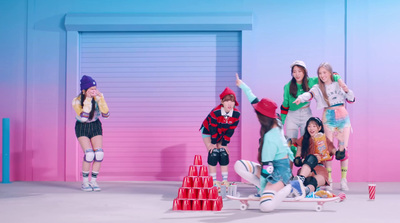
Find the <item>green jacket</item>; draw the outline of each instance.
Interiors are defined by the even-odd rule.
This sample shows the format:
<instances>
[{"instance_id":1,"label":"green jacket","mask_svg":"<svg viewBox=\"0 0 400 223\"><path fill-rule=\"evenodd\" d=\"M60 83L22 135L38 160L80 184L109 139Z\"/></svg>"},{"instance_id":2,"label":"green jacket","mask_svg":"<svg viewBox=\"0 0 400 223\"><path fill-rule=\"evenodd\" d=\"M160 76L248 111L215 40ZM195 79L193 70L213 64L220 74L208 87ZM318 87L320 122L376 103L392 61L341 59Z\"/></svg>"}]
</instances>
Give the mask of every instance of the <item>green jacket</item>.
<instances>
[{"instance_id":1,"label":"green jacket","mask_svg":"<svg viewBox=\"0 0 400 223\"><path fill-rule=\"evenodd\" d=\"M304 102L297 105L293 103L299 95L300 95L305 92L304 91L301 85L301 84L296 83L298 91L297 90L296 98L295 98L291 95L290 94L290 87L291 81L289 81L284 87L283 104L282 102L281 109L281 116L282 122L284 125L286 117L289 110L294 111L295 111L304 106L310 103L311 102ZM313 78L308 78L308 85L310 89L316 84L318 84L318 77L311 77ZM342 78L338 75L333 75L334 81L337 82L337 81Z\"/></svg>"}]
</instances>

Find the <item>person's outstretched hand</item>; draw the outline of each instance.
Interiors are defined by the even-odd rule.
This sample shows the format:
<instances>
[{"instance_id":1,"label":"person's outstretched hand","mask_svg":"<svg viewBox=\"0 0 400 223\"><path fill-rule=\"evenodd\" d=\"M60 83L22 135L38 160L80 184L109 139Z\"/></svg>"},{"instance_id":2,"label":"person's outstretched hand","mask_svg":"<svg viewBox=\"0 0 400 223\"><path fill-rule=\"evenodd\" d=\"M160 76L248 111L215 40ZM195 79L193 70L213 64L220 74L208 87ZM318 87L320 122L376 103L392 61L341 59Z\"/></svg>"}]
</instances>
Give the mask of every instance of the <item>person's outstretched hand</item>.
<instances>
[{"instance_id":1,"label":"person's outstretched hand","mask_svg":"<svg viewBox=\"0 0 400 223\"><path fill-rule=\"evenodd\" d=\"M296 103L294 104L299 105L301 102L302 101L298 98L292 103Z\"/></svg>"},{"instance_id":2,"label":"person's outstretched hand","mask_svg":"<svg viewBox=\"0 0 400 223\"><path fill-rule=\"evenodd\" d=\"M238 73L236 73L236 85L239 87L241 85L242 81L239 77Z\"/></svg>"}]
</instances>

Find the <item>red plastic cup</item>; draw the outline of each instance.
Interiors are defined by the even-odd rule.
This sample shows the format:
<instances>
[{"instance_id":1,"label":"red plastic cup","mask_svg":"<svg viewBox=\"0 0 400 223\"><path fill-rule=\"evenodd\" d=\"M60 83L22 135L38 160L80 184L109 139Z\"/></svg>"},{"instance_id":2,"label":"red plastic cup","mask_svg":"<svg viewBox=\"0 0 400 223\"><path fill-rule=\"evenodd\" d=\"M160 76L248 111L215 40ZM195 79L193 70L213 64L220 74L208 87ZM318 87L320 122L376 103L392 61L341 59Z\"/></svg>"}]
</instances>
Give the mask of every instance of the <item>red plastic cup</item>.
<instances>
[{"instance_id":1,"label":"red plastic cup","mask_svg":"<svg viewBox=\"0 0 400 223\"><path fill-rule=\"evenodd\" d=\"M194 178L193 187L195 188L199 188L197 189L203 188L203 181L201 177L196 177Z\"/></svg>"},{"instance_id":2,"label":"red plastic cup","mask_svg":"<svg viewBox=\"0 0 400 223\"><path fill-rule=\"evenodd\" d=\"M194 200L192 206L192 210L195 211L201 211L202 209L201 201L199 200Z\"/></svg>"},{"instance_id":3,"label":"red plastic cup","mask_svg":"<svg viewBox=\"0 0 400 223\"><path fill-rule=\"evenodd\" d=\"M173 209L174 211L178 210L182 210L181 200L177 199L174 199L173 204Z\"/></svg>"},{"instance_id":4,"label":"red plastic cup","mask_svg":"<svg viewBox=\"0 0 400 223\"><path fill-rule=\"evenodd\" d=\"M375 200L376 184L368 184L369 198L371 200Z\"/></svg>"},{"instance_id":5,"label":"red plastic cup","mask_svg":"<svg viewBox=\"0 0 400 223\"><path fill-rule=\"evenodd\" d=\"M192 164L189 168L189 172L188 176L193 177L197 177L198 176L197 167L193 165Z\"/></svg>"},{"instance_id":6,"label":"red plastic cup","mask_svg":"<svg viewBox=\"0 0 400 223\"><path fill-rule=\"evenodd\" d=\"M216 200L218 197L218 189L217 187L213 187L209 190L209 194L208 199L212 200Z\"/></svg>"},{"instance_id":7,"label":"red plastic cup","mask_svg":"<svg viewBox=\"0 0 400 223\"><path fill-rule=\"evenodd\" d=\"M206 177L204 177L204 181L203 186L205 188L212 188L213 186L213 178L210 176Z\"/></svg>"},{"instance_id":8,"label":"red plastic cup","mask_svg":"<svg viewBox=\"0 0 400 223\"><path fill-rule=\"evenodd\" d=\"M182 187L185 188L192 188L193 186L193 181L192 177L190 177L186 176L186 178L185 176L182 183Z\"/></svg>"},{"instance_id":9,"label":"red plastic cup","mask_svg":"<svg viewBox=\"0 0 400 223\"><path fill-rule=\"evenodd\" d=\"M199 172L199 176L204 177L210 176L208 174L208 167L203 165L202 167L201 165Z\"/></svg>"},{"instance_id":10,"label":"red plastic cup","mask_svg":"<svg viewBox=\"0 0 400 223\"><path fill-rule=\"evenodd\" d=\"M220 205L218 204L218 200L214 200L215 201L212 201L211 205L212 207L212 211L220 211L221 209L220 210Z\"/></svg>"},{"instance_id":11,"label":"red plastic cup","mask_svg":"<svg viewBox=\"0 0 400 223\"><path fill-rule=\"evenodd\" d=\"M218 196L217 200L216 200L219 210L221 210L223 206L223 201L222 196Z\"/></svg>"},{"instance_id":12,"label":"red plastic cup","mask_svg":"<svg viewBox=\"0 0 400 223\"><path fill-rule=\"evenodd\" d=\"M194 165L202 165L202 159L201 155L195 155L194 160Z\"/></svg>"},{"instance_id":13,"label":"red plastic cup","mask_svg":"<svg viewBox=\"0 0 400 223\"><path fill-rule=\"evenodd\" d=\"M192 188L188 190L188 199L191 200L195 200L197 199L198 191L197 189Z\"/></svg>"},{"instance_id":14,"label":"red plastic cup","mask_svg":"<svg viewBox=\"0 0 400 223\"><path fill-rule=\"evenodd\" d=\"M187 198L187 194L188 196L187 191L187 189L182 187L181 188L180 187L178 191L178 195L177 199L182 200L188 199Z\"/></svg>"},{"instance_id":15,"label":"red plastic cup","mask_svg":"<svg viewBox=\"0 0 400 223\"><path fill-rule=\"evenodd\" d=\"M207 190L203 188L199 189L198 195L198 199L200 200L204 200L208 199L208 190Z\"/></svg>"},{"instance_id":16,"label":"red plastic cup","mask_svg":"<svg viewBox=\"0 0 400 223\"><path fill-rule=\"evenodd\" d=\"M182 210L184 210L189 211L187 210L192 210L191 203L191 201L189 200L183 200L182 206Z\"/></svg>"},{"instance_id":17,"label":"red plastic cup","mask_svg":"<svg viewBox=\"0 0 400 223\"><path fill-rule=\"evenodd\" d=\"M202 205L202 209L203 211L207 211L211 210L211 205L209 200L204 200Z\"/></svg>"}]
</instances>

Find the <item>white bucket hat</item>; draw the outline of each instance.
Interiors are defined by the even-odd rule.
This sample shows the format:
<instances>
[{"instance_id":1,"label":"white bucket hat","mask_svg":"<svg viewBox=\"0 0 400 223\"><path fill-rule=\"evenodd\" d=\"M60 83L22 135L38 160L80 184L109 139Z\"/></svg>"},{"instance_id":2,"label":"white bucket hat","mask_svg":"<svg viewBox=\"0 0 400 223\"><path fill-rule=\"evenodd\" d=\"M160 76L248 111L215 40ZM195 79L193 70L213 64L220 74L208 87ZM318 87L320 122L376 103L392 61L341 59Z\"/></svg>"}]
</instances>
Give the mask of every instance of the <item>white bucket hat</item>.
<instances>
[{"instance_id":1,"label":"white bucket hat","mask_svg":"<svg viewBox=\"0 0 400 223\"><path fill-rule=\"evenodd\" d=\"M306 69L307 69L305 63L303 61L298 60L294 61L291 65L291 67L292 69L294 65L295 66L298 65L296 66L301 66L305 68Z\"/></svg>"}]
</instances>

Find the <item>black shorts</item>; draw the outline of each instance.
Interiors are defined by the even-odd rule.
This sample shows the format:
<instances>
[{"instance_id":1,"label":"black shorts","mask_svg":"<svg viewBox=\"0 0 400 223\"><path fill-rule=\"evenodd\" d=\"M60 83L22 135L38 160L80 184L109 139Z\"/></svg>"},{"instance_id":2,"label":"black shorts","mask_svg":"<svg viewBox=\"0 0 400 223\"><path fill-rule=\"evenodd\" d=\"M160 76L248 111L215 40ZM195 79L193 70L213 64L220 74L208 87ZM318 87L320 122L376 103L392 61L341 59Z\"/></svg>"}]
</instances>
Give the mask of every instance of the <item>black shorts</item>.
<instances>
[{"instance_id":1,"label":"black shorts","mask_svg":"<svg viewBox=\"0 0 400 223\"><path fill-rule=\"evenodd\" d=\"M102 135L102 125L99 119L95 120L97 121L92 122L84 123L77 121L76 122L75 129L76 137L78 138L84 136L88 137L90 139L98 135Z\"/></svg>"}]
</instances>

